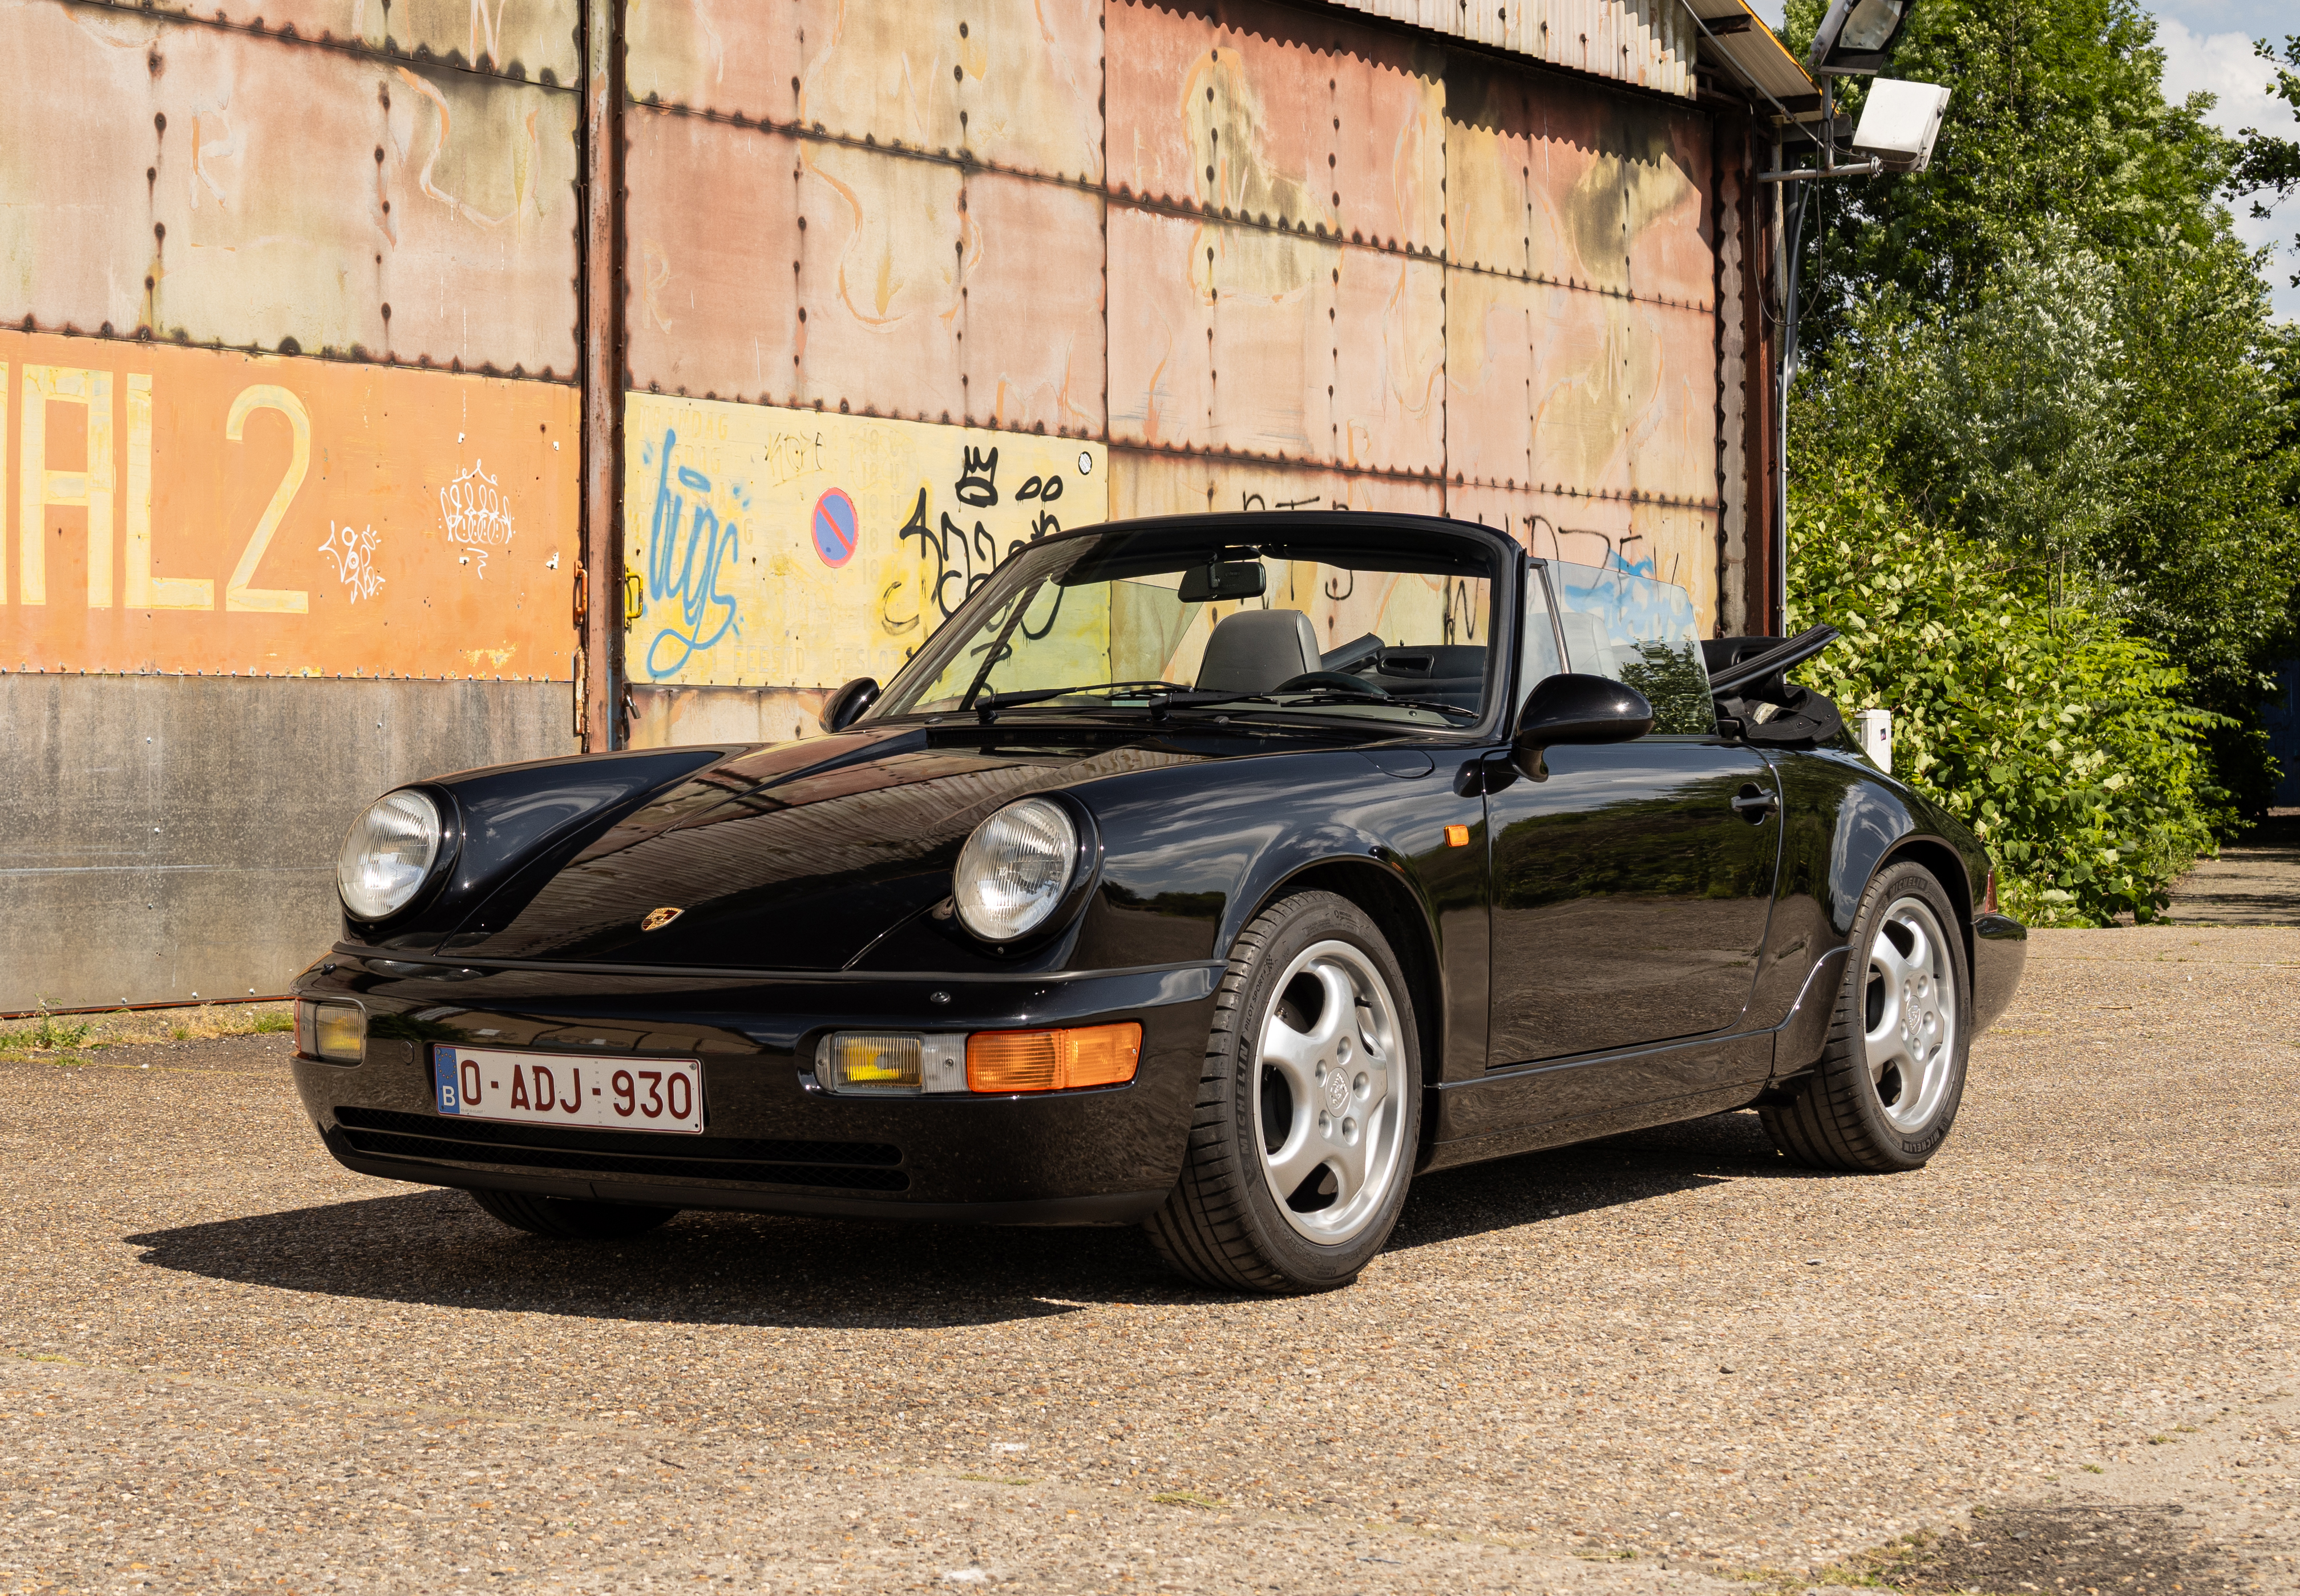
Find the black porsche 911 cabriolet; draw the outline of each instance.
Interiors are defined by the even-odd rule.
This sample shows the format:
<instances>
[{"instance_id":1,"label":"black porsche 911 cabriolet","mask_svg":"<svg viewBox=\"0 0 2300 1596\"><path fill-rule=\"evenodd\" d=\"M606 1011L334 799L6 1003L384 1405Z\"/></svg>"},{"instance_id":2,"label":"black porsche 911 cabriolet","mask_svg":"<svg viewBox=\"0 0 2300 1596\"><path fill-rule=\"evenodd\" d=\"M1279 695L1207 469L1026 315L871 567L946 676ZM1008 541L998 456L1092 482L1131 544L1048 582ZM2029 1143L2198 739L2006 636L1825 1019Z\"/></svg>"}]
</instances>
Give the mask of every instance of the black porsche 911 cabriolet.
<instances>
[{"instance_id":1,"label":"black porsche 911 cabriolet","mask_svg":"<svg viewBox=\"0 0 2300 1596\"><path fill-rule=\"evenodd\" d=\"M358 1172L465 1189L493 1216L548 1237L626 1237L690 1207L1015 1224L1140 1224L1176 1269L1218 1288L1302 1292L1346 1284L1386 1243L1414 1174L1755 1104L1783 1153L1816 1168L1905 1171L1936 1152L1958 1111L1971 1037L2004 1009L2022 971L2026 931L1997 912L1989 861L1965 827L1862 757L1831 706L1785 675L1832 635L1701 641L1685 591L1638 574L1540 561L1483 526L1366 513L1189 517L1090 527L1018 548L888 684L850 682L825 705L826 736L768 746L674 748L547 761L443 777L385 794L353 825L338 863L345 937L298 979L296 1084L329 1151Z\"/></svg>"}]
</instances>

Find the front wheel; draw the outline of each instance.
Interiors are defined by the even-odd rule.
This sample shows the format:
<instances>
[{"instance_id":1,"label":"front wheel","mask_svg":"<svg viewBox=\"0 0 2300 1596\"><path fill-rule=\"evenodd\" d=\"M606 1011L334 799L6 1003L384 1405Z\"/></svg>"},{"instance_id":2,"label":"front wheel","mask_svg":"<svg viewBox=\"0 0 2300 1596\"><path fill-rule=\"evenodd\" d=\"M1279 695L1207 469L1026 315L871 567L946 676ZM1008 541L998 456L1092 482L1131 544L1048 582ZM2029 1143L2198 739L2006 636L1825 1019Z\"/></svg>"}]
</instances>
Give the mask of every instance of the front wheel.
<instances>
[{"instance_id":1,"label":"front wheel","mask_svg":"<svg viewBox=\"0 0 2300 1596\"><path fill-rule=\"evenodd\" d=\"M1761 1118L1776 1146L1793 1160L1817 1168L1874 1172L1904 1171L1923 1166L1946 1138L1962 1101L1972 1024L1966 952L1951 902L1935 877L1920 864L1890 866L1871 882L1856 918L1850 960L1821 1060L1788 1103L1761 1107Z\"/></svg>"},{"instance_id":2,"label":"front wheel","mask_svg":"<svg viewBox=\"0 0 2300 1596\"><path fill-rule=\"evenodd\" d=\"M471 1189L468 1194L479 1208L503 1223L532 1234L557 1240L612 1241L634 1237L659 1227L680 1211L675 1209L571 1199L498 1190Z\"/></svg>"},{"instance_id":3,"label":"front wheel","mask_svg":"<svg viewBox=\"0 0 2300 1596\"><path fill-rule=\"evenodd\" d=\"M1404 976L1381 932L1358 906L1333 894L1311 891L1277 902L1241 933L1219 991L1183 1174L1173 1193L1145 1226L1158 1251L1177 1271L1212 1287L1293 1293L1346 1286L1387 1242L1404 1203L1418 1136L1421 1089L1417 1036Z\"/></svg>"}]
</instances>

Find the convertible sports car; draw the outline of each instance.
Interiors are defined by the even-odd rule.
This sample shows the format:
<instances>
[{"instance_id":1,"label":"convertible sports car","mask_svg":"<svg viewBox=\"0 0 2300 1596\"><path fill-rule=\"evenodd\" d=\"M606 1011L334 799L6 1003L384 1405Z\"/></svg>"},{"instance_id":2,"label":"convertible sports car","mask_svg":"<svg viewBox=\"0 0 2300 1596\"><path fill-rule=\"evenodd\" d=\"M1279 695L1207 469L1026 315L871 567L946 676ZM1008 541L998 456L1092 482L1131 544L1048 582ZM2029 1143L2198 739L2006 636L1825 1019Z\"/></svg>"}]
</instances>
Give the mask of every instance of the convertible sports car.
<instances>
[{"instance_id":1,"label":"convertible sports car","mask_svg":"<svg viewBox=\"0 0 2300 1596\"><path fill-rule=\"evenodd\" d=\"M352 827L338 865L345 938L298 979L296 1084L329 1151L354 1171L468 1190L489 1214L547 1237L626 1237L688 1208L1023 1224L1138 1224L1181 1273L1222 1289L1304 1292L1346 1284L1383 1245L1417 1173L1755 1104L1783 1153L1812 1168L1894 1172L1923 1165L1951 1129L1973 1035L2007 1003L2025 962L2025 929L1997 912L1989 861L1963 826L1860 755L1831 706L1784 675L1834 635L1700 641L1685 591L1634 573L1538 561L1489 528L1392 514L1253 514L1096 526L1016 547L888 684L850 682L825 707L826 736L775 745L636 751L464 772L385 794Z\"/></svg>"}]
</instances>

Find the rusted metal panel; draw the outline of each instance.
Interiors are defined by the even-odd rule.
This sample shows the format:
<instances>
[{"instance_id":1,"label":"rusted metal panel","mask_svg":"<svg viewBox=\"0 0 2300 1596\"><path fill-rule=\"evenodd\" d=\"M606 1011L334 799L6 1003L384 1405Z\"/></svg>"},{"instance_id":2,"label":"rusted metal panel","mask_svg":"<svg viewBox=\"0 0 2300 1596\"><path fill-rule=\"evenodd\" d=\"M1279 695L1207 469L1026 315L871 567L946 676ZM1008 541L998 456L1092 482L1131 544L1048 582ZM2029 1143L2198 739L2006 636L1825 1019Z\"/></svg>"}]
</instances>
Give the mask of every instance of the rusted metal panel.
<instances>
[{"instance_id":1,"label":"rusted metal panel","mask_svg":"<svg viewBox=\"0 0 2300 1596\"><path fill-rule=\"evenodd\" d=\"M1534 317L1547 291L1523 280L1485 272L1449 270L1446 275L1446 474L1449 483L1489 483L1519 488L1533 481Z\"/></svg>"},{"instance_id":2,"label":"rusted metal panel","mask_svg":"<svg viewBox=\"0 0 2300 1596\"><path fill-rule=\"evenodd\" d=\"M1716 417L1719 395L1712 315L1706 310L1638 303L1626 308L1636 418L1630 439L1629 486L1640 498L1714 506L1716 502Z\"/></svg>"},{"instance_id":3,"label":"rusted metal panel","mask_svg":"<svg viewBox=\"0 0 2300 1596\"><path fill-rule=\"evenodd\" d=\"M1445 200L1442 57L1432 49L1362 24L1255 4L1175 7L1112 3L1108 11L1109 181L1115 191L1228 217L1432 254L1443 245Z\"/></svg>"},{"instance_id":4,"label":"rusted metal panel","mask_svg":"<svg viewBox=\"0 0 2300 1596\"><path fill-rule=\"evenodd\" d=\"M1444 466L1444 273L1437 263L1261 229L1115 207L1109 215L1111 433L1114 441L1204 448L1389 471L1437 471Z\"/></svg>"},{"instance_id":5,"label":"rusted metal panel","mask_svg":"<svg viewBox=\"0 0 2300 1596\"><path fill-rule=\"evenodd\" d=\"M0 321L181 341L566 377L575 366L574 95L468 73L395 63L210 26L177 23L112 9L31 0L0 12L0 50L43 68L17 80L0 109Z\"/></svg>"},{"instance_id":6,"label":"rusted metal panel","mask_svg":"<svg viewBox=\"0 0 2300 1596\"><path fill-rule=\"evenodd\" d=\"M104 340L0 332L0 382L20 419L13 457L0 461L15 555L0 583L0 667L7 669L569 679L577 449L577 395L565 386Z\"/></svg>"},{"instance_id":7,"label":"rusted metal panel","mask_svg":"<svg viewBox=\"0 0 2300 1596\"><path fill-rule=\"evenodd\" d=\"M1630 488L1629 442L1637 421L1640 390L1650 393L1651 373L1634 369L1640 353L1651 361L1658 352L1632 348L1628 302L1605 295L1546 283L1536 285L1532 316L1534 372L1532 480L1535 486L1588 495L1626 495Z\"/></svg>"},{"instance_id":8,"label":"rusted metal panel","mask_svg":"<svg viewBox=\"0 0 2300 1596\"><path fill-rule=\"evenodd\" d=\"M630 478L625 496L624 560L639 584L628 661L633 680L649 684L826 688L863 673L886 679L1008 553L1038 536L1108 518L1110 487L1105 449L1074 439L634 393L629 401Z\"/></svg>"},{"instance_id":9,"label":"rusted metal panel","mask_svg":"<svg viewBox=\"0 0 2300 1596\"><path fill-rule=\"evenodd\" d=\"M1629 220L1630 287L1640 300L1710 311L1714 301L1714 166L1711 125L1706 119L1676 114L1655 117L1625 163L1624 201Z\"/></svg>"},{"instance_id":10,"label":"rusted metal panel","mask_svg":"<svg viewBox=\"0 0 2300 1596\"><path fill-rule=\"evenodd\" d=\"M579 75L580 6L577 0L499 0L492 8L480 0L96 0L102 4L309 41L345 45L547 84L573 85Z\"/></svg>"},{"instance_id":11,"label":"rusted metal panel","mask_svg":"<svg viewBox=\"0 0 2300 1596\"><path fill-rule=\"evenodd\" d=\"M930 4L875 5L826 0L638 0L629 7L629 93L641 103L711 112L914 151L966 155L988 164L1098 184L1102 175L1102 0L936 0Z\"/></svg>"},{"instance_id":12,"label":"rusted metal panel","mask_svg":"<svg viewBox=\"0 0 2300 1596\"><path fill-rule=\"evenodd\" d=\"M1100 195L994 172L972 172L965 179L961 279L962 376L967 396L966 415L977 424L1009 429L1039 428L1064 435L1105 436L1104 202Z\"/></svg>"},{"instance_id":13,"label":"rusted metal panel","mask_svg":"<svg viewBox=\"0 0 2300 1596\"><path fill-rule=\"evenodd\" d=\"M1531 191L1539 96L1529 74L1488 62L1465 59L1453 62L1447 73L1445 137L1446 257L1449 264L1524 277L1531 272Z\"/></svg>"},{"instance_id":14,"label":"rusted metal panel","mask_svg":"<svg viewBox=\"0 0 2300 1596\"><path fill-rule=\"evenodd\" d=\"M1098 436L1103 428L1102 199L1079 188L638 107L629 112L632 381L665 392ZM715 195L707 206L688 198L699 184Z\"/></svg>"},{"instance_id":15,"label":"rusted metal panel","mask_svg":"<svg viewBox=\"0 0 2300 1596\"><path fill-rule=\"evenodd\" d=\"M1679 0L1328 0L1328 4L1530 57L1547 63L1689 98L1695 91L1690 70L1699 36Z\"/></svg>"},{"instance_id":16,"label":"rusted metal panel","mask_svg":"<svg viewBox=\"0 0 2300 1596\"><path fill-rule=\"evenodd\" d=\"M1436 480L1335 471L1312 466L1279 465L1212 457L1169 454L1121 447L1111 451L1110 515L1113 519L1205 512L1343 509L1436 515L1445 512L1442 487Z\"/></svg>"}]
</instances>

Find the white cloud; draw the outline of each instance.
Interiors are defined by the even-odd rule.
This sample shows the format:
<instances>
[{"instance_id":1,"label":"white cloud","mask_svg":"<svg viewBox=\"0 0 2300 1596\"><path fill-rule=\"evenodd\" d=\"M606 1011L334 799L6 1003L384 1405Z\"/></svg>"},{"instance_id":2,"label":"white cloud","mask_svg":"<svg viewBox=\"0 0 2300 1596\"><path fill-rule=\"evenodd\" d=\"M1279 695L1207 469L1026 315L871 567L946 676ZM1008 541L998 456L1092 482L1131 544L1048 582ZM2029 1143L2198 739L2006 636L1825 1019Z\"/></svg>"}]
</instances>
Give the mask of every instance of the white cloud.
<instances>
[{"instance_id":1,"label":"white cloud","mask_svg":"<svg viewBox=\"0 0 2300 1596\"><path fill-rule=\"evenodd\" d=\"M2290 138L2300 133L2300 121L2290 106L2269 93L2275 70L2255 54L2252 37L2242 32L2198 33L2176 18L2159 15L2158 42L2165 54L2163 86L2167 98L2177 103L2198 90L2215 95L2218 102L2209 118L2212 124L2231 136L2249 127ZM2293 244L2300 206L2288 202L2264 220L2253 217L2248 201L2232 205L2238 236L2252 247L2271 246L2276 251L2267 269L2277 315L2287 320L2300 318L2300 291L2289 280L2300 266Z\"/></svg>"},{"instance_id":2,"label":"white cloud","mask_svg":"<svg viewBox=\"0 0 2300 1596\"><path fill-rule=\"evenodd\" d=\"M2219 98L2210 120L2230 135L2249 127L2291 135L2296 124L2293 110L2269 92L2275 75L2273 67L2255 54L2253 38L2242 31L2199 34L2177 19L2160 17L2157 38L2166 55L2162 86L2168 99L2177 104L2196 91L2210 92Z\"/></svg>"}]
</instances>

